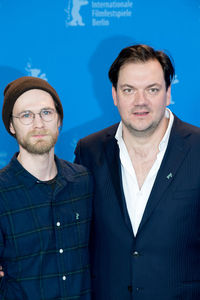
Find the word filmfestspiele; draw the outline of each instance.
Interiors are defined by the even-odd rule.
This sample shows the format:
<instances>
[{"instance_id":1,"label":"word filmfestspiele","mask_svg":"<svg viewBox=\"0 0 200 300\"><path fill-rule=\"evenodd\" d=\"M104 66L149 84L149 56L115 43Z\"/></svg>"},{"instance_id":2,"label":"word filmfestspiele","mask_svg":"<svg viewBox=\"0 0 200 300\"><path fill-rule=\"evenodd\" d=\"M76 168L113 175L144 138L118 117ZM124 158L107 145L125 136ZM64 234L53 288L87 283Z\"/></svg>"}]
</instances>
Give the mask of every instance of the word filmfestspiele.
<instances>
[{"instance_id":1,"label":"word filmfestspiele","mask_svg":"<svg viewBox=\"0 0 200 300\"><path fill-rule=\"evenodd\" d=\"M113 18L130 17L132 16L132 12L131 10L133 6L133 2L132 1L120 2L114 1L110 2L106 2L92 1L92 25L95 26L109 26L110 24L109 18Z\"/></svg>"}]
</instances>

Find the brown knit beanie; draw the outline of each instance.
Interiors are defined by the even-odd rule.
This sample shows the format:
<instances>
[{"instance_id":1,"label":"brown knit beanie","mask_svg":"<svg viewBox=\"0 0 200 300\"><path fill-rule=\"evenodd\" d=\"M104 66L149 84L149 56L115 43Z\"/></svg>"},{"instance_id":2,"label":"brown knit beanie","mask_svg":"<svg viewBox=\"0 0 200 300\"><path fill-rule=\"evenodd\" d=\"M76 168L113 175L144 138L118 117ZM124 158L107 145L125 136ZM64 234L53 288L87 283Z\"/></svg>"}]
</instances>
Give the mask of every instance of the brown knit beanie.
<instances>
[{"instance_id":1,"label":"brown knit beanie","mask_svg":"<svg viewBox=\"0 0 200 300\"><path fill-rule=\"evenodd\" d=\"M19 96L23 94L25 92L32 89L40 89L45 91L49 93L53 98L55 105L55 107L60 117L61 124L62 126L63 116L63 109L58 95L54 88L46 81L40 78L28 76L24 76L26 77L21 77L13 81L7 85L4 91L4 100L2 112L2 117L5 127L9 133L13 136L13 135L10 131L10 123L12 115L13 107L15 103Z\"/></svg>"}]
</instances>

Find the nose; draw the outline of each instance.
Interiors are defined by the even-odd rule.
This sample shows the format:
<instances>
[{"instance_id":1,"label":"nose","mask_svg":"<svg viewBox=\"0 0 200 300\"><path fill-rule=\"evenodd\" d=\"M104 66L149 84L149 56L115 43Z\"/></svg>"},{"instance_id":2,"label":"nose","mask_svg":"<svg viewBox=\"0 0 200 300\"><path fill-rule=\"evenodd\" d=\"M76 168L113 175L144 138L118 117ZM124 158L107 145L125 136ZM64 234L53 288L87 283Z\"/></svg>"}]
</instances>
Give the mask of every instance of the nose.
<instances>
[{"instance_id":1,"label":"nose","mask_svg":"<svg viewBox=\"0 0 200 300\"><path fill-rule=\"evenodd\" d=\"M33 120L33 124L34 128L40 128L44 127L44 122L41 117L39 113L36 113L34 119Z\"/></svg>"},{"instance_id":2,"label":"nose","mask_svg":"<svg viewBox=\"0 0 200 300\"><path fill-rule=\"evenodd\" d=\"M141 90L137 90L136 94L135 95L135 99L134 104L137 105L143 105L147 103L147 98L145 92L146 91Z\"/></svg>"}]
</instances>

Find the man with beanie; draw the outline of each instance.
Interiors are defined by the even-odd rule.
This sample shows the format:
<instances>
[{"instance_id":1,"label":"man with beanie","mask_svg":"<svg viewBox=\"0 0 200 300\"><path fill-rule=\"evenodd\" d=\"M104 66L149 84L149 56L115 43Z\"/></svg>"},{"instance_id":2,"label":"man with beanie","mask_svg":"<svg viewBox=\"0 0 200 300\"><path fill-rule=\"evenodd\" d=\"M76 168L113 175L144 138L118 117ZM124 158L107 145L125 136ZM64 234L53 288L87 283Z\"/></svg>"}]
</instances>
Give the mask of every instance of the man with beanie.
<instances>
[{"instance_id":1,"label":"man with beanie","mask_svg":"<svg viewBox=\"0 0 200 300\"><path fill-rule=\"evenodd\" d=\"M90 280L88 246L90 230L92 185L90 176L84 167L61 160L54 155L54 148L63 119L63 110L58 94L49 83L39 78L29 77L20 77L6 86L4 93L4 100L2 116L5 127L10 134L15 137L19 145L19 152L15 154L11 161L0 173L0 262L6 275L1 279L0 292L0 299L19 300L54 300L77 299L90 300Z\"/></svg>"}]
</instances>

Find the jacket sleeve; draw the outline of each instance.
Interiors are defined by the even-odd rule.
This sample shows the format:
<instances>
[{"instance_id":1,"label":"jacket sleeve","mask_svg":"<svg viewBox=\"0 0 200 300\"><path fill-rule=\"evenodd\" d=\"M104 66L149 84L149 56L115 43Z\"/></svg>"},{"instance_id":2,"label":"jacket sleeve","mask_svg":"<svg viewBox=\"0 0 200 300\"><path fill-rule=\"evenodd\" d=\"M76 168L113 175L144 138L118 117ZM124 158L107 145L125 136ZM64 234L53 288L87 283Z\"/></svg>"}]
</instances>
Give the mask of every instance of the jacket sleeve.
<instances>
[{"instance_id":1,"label":"jacket sleeve","mask_svg":"<svg viewBox=\"0 0 200 300\"><path fill-rule=\"evenodd\" d=\"M76 147L74 152L75 156L74 163L81 164L82 164L81 155L81 145L80 147L81 141L79 140Z\"/></svg>"}]
</instances>

